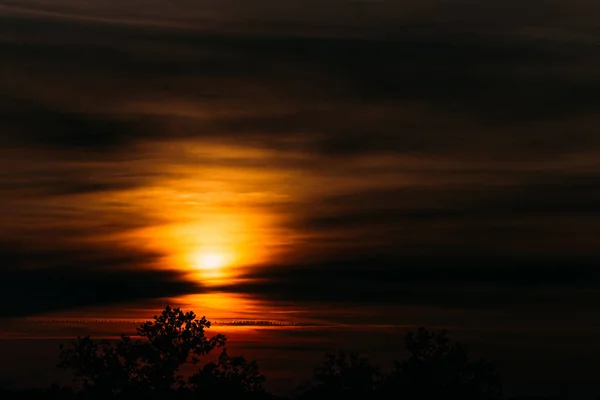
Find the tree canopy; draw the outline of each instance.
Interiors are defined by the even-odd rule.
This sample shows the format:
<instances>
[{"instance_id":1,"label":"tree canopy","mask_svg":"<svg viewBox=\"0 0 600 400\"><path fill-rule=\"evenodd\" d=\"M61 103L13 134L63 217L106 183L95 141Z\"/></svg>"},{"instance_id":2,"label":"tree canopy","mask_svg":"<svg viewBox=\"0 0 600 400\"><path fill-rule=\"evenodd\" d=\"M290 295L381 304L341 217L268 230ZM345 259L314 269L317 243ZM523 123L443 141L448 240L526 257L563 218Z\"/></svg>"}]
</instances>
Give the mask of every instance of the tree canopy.
<instances>
[{"instance_id":1,"label":"tree canopy","mask_svg":"<svg viewBox=\"0 0 600 400\"><path fill-rule=\"evenodd\" d=\"M223 396L237 398L274 398L264 390L265 377L261 374L257 363L240 356L229 356L226 348L227 338L220 333L209 337L206 332L212 325L205 317L198 318L194 313L167 306L159 315L139 326L135 338L123 335L117 340L94 340L90 336L79 337L68 346L60 346L59 367L73 371L73 378L82 384L77 390L56 385L45 391L33 390L16 392L0 386L1 398L17 398L21 395L66 399L71 398L128 398L133 397L186 399L201 396ZM301 399L362 398L377 399L404 398L414 400L426 399L459 398L465 400L495 400L501 397L501 387L492 362L482 359L472 359L466 346L450 339L446 331L435 332L421 328L404 336L404 343L409 356L394 363L392 370L385 372L373 365L367 357L358 353L333 352L327 354L322 365L315 369L313 381L298 394ZM220 347L221 353L198 365L207 356Z\"/></svg>"},{"instance_id":2,"label":"tree canopy","mask_svg":"<svg viewBox=\"0 0 600 400\"><path fill-rule=\"evenodd\" d=\"M84 392L111 395L149 393L163 393L169 391L190 391L199 390L201 382L207 387L223 387L226 382L229 388L235 387L236 391L243 393L263 391L263 379L255 362L248 362L242 357L230 358L224 348L217 363L210 362L186 379L179 373L185 364L197 364L202 356L206 356L216 348L225 347L226 337L220 333L209 338L205 332L212 325L205 317L199 318L192 312L184 312L180 309L167 306L161 314L137 327L138 339L123 335L117 343L105 340L97 341L88 336L77 338L70 347L61 347L59 367L74 370L74 378L82 383Z\"/></svg>"},{"instance_id":3,"label":"tree canopy","mask_svg":"<svg viewBox=\"0 0 600 400\"><path fill-rule=\"evenodd\" d=\"M370 363L367 358L357 353L345 354L344 352L328 354L322 366L316 369L312 383L300 397L308 399L356 396L372 398L440 399L445 398L476 399L489 400L499 398L501 394L501 388L492 363L482 359L470 361L467 347L459 343L452 342L445 331L433 332L421 327L415 332L409 332L405 337L405 346L410 355L406 360L394 362L394 369L389 373L384 373Z\"/></svg>"}]
</instances>

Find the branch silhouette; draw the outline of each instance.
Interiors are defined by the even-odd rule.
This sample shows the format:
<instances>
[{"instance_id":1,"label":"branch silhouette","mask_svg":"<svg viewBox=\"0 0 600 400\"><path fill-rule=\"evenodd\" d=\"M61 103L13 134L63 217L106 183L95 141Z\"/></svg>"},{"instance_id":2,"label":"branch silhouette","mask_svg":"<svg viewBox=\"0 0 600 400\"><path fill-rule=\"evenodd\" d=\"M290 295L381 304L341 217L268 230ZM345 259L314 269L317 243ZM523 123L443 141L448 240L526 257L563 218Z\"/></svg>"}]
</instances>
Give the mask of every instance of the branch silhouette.
<instances>
[{"instance_id":1,"label":"branch silhouette","mask_svg":"<svg viewBox=\"0 0 600 400\"><path fill-rule=\"evenodd\" d=\"M221 333L208 338L205 331L211 327L211 323L205 317L199 318L192 312L186 313L179 309L167 306L161 314L137 327L137 334L142 338L134 340L124 334L116 344L105 341L96 341L89 337L78 337L70 347L61 347L59 367L73 371L75 380L83 383L83 393L107 396L116 396L173 394L193 393L205 388L235 388L238 393L262 393L264 377L260 374L256 363L247 361L241 357L230 358L226 351L222 352L217 363L209 363L186 380L180 373L182 366L197 364L203 356L207 355L217 348L225 346L227 338Z\"/></svg>"},{"instance_id":2,"label":"branch silhouette","mask_svg":"<svg viewBox=\"0 0 600 400\"><path fill-rule=\"evenodd\" d=\"M24 398L57 399L160 398L193 399L207 396L242 399L276 399L265 390L265 377L261 374L257 363L240 356L230 356L226 349L227 338L220 334L208 336L206 331L211 328L211 322L204 317L198 318L194 313L167 306L160 315L138 326L136 339L123 335L118 341L94 340L90 336L79 337L68 346L60 348L59 367L72 371L74 381L81 385L76 389L54 385L47 389L15 389L0 380L0 399ZM427 400L434 399L497 400L502 398L502 388L493 363L484 359L471 359L467 346L451 340L446 331L430 331L424 328L405 334L404 343L409 354L407 358L394 362L392 371L384 372L374 365L363 354L339 352L326 354L322 364L314 370L313 379L296 393L299 400L349 398ZM217 358L202 365L197 365L219 347L222 351Z\"/></svg>"}]
</instances>

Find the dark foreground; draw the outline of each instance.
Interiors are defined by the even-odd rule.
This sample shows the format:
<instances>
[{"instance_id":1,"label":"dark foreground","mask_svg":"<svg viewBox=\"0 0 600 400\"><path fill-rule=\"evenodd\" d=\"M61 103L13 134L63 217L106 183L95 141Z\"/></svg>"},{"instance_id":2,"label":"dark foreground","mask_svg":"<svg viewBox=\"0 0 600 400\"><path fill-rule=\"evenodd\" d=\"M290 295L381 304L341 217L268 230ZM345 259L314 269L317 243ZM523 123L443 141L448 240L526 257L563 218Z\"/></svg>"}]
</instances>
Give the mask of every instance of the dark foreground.
<instances>
[{"instance_id":1,"label":"dark foreground","mask_svg":"<svg viewBox=\"0 0 600 400\"><path fill-rule=\"evenodd\" d=\"M138 327L137 332L141 339L122 336L120 342L96 341L89 337L78 337L70 347L61 348L59 367L72 371L74 384L72 388L55 385L45 389L12 390L8 387L0 387L0 398L79 399L133 398L156 399L188 399L206 397L221 397L243 399L280 399L264 390L265 377L261 374L257 363L240 356L232 357L226 351L227 338L223 335L206 336L205 329L210 327L210 322L203 318L198 319L195 314L167 307L160 315ZM378 399L503 399L501 382L492 363L483 359L471 360L467 347L450 340L445 331L433 332L421 328L406 335L405 345L409 355L406 359L395 361L392 372L383 372L360 354L331 353L326 355L321 365L315 369L312 381L297 389L293 397L299 399L326 399L349 398ZM216 361L202 364L200 359L219 348L221 352ZM181 370L194 371L184 375Z\"/></svg>"}]
</instances>

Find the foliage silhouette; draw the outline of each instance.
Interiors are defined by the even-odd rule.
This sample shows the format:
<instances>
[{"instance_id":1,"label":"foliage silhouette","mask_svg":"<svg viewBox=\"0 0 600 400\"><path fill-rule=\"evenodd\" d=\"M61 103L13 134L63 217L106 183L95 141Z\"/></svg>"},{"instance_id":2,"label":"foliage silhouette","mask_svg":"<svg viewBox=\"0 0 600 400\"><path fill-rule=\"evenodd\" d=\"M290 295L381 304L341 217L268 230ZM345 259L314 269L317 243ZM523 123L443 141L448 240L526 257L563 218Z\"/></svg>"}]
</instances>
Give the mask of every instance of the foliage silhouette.
<instances>
[{"instance_id":1,"label":"foliage silhouette","mask_svg":"<svg viewBox=\"0 0 600 400\"><path fill-rule=\"evenodd\" d=\"M243 357L229 357L225 349L223 349L218 361L209 363L189 378L192 390L197 392L236 395L248 393L259 393L264 392L264 376L260 374L258 364L254 361L248 361Z\"/></svg>"},{"instance_id":2,"label":"foliage silhouette","mask_svg":"<svg viewBox=\"0 0 600 400\"><path fill-rule=\"evenodd\" d=\"M239 393L261 392L264 378L259 374L257 363L250 363L239 357L230 359L226 352L222 353L217 364L210 363L186 381L179 372L183 364L196 364L202 356L209 354L213 349L225 346L226 336L219 334L208 338L204 332L212 325L203 317L198 320L193 312L185 313L178 308L172 309L168 305L161 314L137 328L137 332L141 339L134 340L124 335L115 345L106 340L97 342L89 337L79 337L69 348L61 347L59 367L73 370L75 379L83 382L83 392L105 396L112 395L127 395L176 393L181 394L199 390L200 382L209 387L216 387L228 383L230 387L234 384Z\"/></svg>"},{"instance_id":3,"label":"foliage silhouette","mask_svg":"<svg viewBox=\"0 0 600 400\"><path fill-rule=\"evenodd\" d=\"M74 371L74 380L82 382L81 391L55 385L47 389L11 389L6 381L0 384L0 396L3 400L24 398L65 399L145 398L194 399L204 396L218 396L230 398L275 399L264 388L265 379L255 361L248 361L243 357L230 357L225 349L226 339L223 335L207 337L205 331L212 325L203 317L198 319L193 312L185 312L167 306L160 315L137 327L138 340L124 335L117 341L96 341L89 337L78 337L71 347L61 347L59 366ZM359 353L328 353L320 366L315 369L312 383L297 396L301 399L316 399L354 398L423 400L449 398L468 400L494 400L502 397L501 386L492 363L483 359L471 360L466 346L450 340L446 331L433 332L420 328L407 334L404 339L409 356L404 360L396 361L391 372L385 374ZM216 360L195 369L186 380L180 373L184 365L194 366L204 356L221 347L221 353Z\"/></svg>"},{"instance_id":4,"label":"foliage silhouette","mask_svg":"<svg viewBox=\"0 0 600 400\"><path fill-rule=\"evenodd\" d=\"M369 360L358 353L353 353L347 354L343 352L326 354L323 364L315 370L312 386L299 397L304 398L331 398L341 396L367 396L373 393L381 381L382 377L378 368L370 364Z\"/></svg>"},{"instance_id":5,"label":"foliage silhouette","mask_svg":"<svg viewBox=\"0 0 600 400\"><path fill-rule=\"evenodd\" d=\"M386 390L400 392L411 398L439 398L443 396L466 399L493 399L501 397L501 387L493 364L483 359L470 361L467 347L459 343L452 342L445 331L431 332L422 327L415 332L408 333L405 338L405 346L411 355L407 360L395 362L395 370L389 375Z\"/></svg>"},{"instance_id":6,"label":"foliage silhouette","mask_svg":"<svg viewBox=\"0 0 600 400\"><path fill-rule=\"evenodd\" d=\"M315 370L312 384L300 397L304 399L356 396L375 398L437 399L444 398L477 399L495 399L501 397L500 385L492 364L484 360L469 361L467 348L461 344L451 342L446 331L430 332L423 327L414 332L408 333L405 337L405 345L410 354L409 359L395 362L395 368L390 374L383 374L365 358L356 353L348 355L344 353L328 354L323 365Z\"/></svg>"}]
</instances>

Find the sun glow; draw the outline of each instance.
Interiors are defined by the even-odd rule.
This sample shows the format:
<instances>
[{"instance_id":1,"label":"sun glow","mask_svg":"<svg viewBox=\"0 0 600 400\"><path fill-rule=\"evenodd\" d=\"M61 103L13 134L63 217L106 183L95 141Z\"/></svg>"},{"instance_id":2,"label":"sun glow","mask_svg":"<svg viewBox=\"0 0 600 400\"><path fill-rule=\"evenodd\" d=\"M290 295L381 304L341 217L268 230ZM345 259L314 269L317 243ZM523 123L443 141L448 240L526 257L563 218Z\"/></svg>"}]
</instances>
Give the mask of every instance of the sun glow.
<instances>
[{"instance_id":1,"label":"sun glow","mask_svg":"<svg viewBox=\"0 0 600 400\"><path fill-rule=\"evenodd\" d=\"M219 269L223 267L225 263L225 258L222 254L214 253L205 254L200 256L198 262L198 267L202 269L206 269L211 270Z\"/></svg>"},{"instance_id":2,"label":"sun glow","mask_svg":"<svg viewBox=\"0 0 600 400\"><path fill-rule=\"evenodd\" d=\"M143 249L158 256L150 259L147 267L180 272L188 281L196 281L206 285L229 283L245 277L252 269L278 258L288 249L292 241L287 230L282 228L287 218L273 212L272 204L288 201L289 194L278 189L289 181L289 175L281 175L276 171L267 171L262 168L255 170L228 165L220 166L211 161L212 154L226 154L232 159L264 158L268 155L234 147L206 143L201 146L194 142L172 142L166 155L180 161L172 165L165 165L161 173L151 185L113 193L101 200L113 204L134 204L136 213L143 212L145 220L141 227L123 232L117 238L113 233L106 239L117 240L121 244ZM154 144L148 144L147 152L162 154L166 151L164 147L154 148ZM248 176L252 176L252 185L248 183Z\"/></svg>"},{"instance_id":3,"label":"sun glow","mask_svg":"<svg viewBox=\"0 0 600 400\"><path fill-rule=\"evenodd\" d=\"M195 258L194 263L196 268L203 271L209 272L215 274L219 272L228 265L231 261L232 257L227 255L223 253L213 252L204 252L202 251L193 257Z\"/></svg>"}]
</instances>

